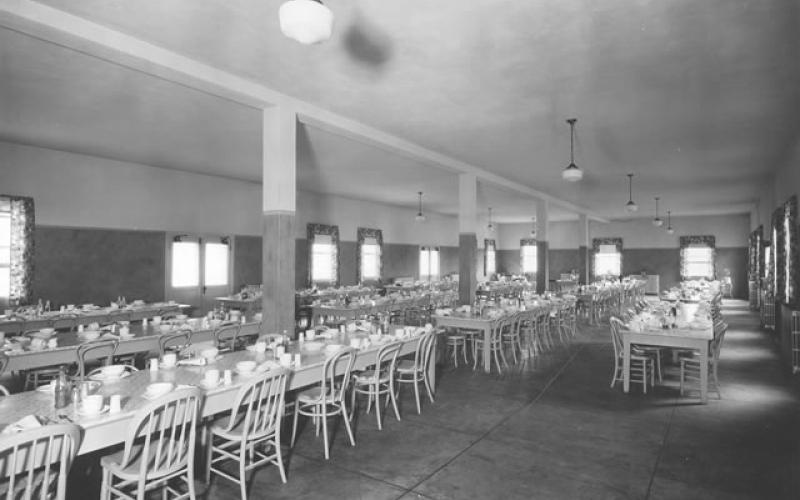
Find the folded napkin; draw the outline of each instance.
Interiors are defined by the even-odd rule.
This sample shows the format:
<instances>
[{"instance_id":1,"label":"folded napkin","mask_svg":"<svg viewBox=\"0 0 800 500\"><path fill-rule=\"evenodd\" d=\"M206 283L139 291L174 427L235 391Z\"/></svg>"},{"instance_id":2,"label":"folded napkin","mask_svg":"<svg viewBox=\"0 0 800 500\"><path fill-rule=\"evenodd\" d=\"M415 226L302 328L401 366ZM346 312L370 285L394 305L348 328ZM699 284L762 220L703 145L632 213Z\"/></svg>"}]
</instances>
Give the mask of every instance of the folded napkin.
<instances>
[{"instance_id":1,"label":"folded napkin","mask_svg":"<svg viewBox=\"0 0 800 500\"><path fill-rule=\"evenodd\" d=\"M207 359L203 357L199 357L195 358L191 358L187 359L179 360L177 364L187 366L205 366L207 363Z\"/></svg>"},{"instance_id":2,"label":"folded napkin","mask_svg":"<svg viewBox=\"0 0 800 500\"><path fill-rule=\"evenodd\" d=\"M4 430L3 428L2 434L9 434L16 433L40 427L42 427L42 424L36 416L32 415L28 415L13 423L8 425Z\"/></svg>"}]
</instances>

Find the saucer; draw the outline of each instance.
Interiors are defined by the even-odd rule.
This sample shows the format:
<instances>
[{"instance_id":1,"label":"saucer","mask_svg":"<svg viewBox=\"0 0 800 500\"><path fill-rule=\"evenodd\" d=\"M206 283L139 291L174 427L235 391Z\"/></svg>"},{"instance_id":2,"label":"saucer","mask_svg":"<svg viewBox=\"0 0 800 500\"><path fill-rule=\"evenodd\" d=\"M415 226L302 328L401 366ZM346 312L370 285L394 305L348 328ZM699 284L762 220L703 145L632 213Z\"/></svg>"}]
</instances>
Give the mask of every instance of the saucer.
<instances>
[{"instance_id":1,"label":"saucer","mask_svg":"<svg viewBox=\"0 0 800 500\"><path fill-rule=\"evenodd\" d=\"M244 377L246 378L251 377L257 374L257 370L255 369L247 371L241 371L237 369L233 369L239 376Z\"/></svg>"},{"instance_id":2,"label":"saucer","mask_svg":"<svg viewBox=\"0 0 800 500\"><path fill-rule=\"evenodd\" d=\"M109 411L110 406L109 405L105 405L99 412L87 412L84 410L82 406L78 407L76 411L78 415L86 417L95 416L101 415Z\"/></svg>"}]
</instances>

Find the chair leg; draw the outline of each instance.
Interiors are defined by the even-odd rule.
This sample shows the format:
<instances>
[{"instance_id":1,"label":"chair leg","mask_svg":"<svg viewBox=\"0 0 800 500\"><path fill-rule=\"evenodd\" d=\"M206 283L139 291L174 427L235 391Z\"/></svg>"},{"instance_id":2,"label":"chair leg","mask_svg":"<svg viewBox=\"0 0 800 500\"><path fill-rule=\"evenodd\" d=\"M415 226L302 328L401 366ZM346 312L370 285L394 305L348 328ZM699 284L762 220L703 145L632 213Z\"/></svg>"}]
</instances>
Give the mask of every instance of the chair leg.
<instances>
[{"instance_id":1,"label":"chair leg","mask_svg":"<svg viewBox=\"0 0 800 500\"><path fill-rule=\"evenodd\" d=\"M467 350L466 346L467 342L466 337L462 345L462 353L465 366L467 365L468 361L467 354Z\"/></svg>"},{"instance_id":2,"label":"chair leg","mask_svg":"<svg viewBox=\"0 0 800 500\"><path fill-rule=\"evenodd\" d=\"M213 436L209 429L208 434L206 446L207 450L206 457L205 484L208 485L211 479L211 469L213 454Z\"/></svg>"},{"instance_id":3,"label":"chair leg","mask_svg":"<svg viewBox=\"0 0 800 500\"><path fill-rule=\"evenodd\" d=\"M323 409L322 414L322 426L324 443L325 459L328 460L329 458L329 445L328 436L327 415L325 409ZM326 404L324 402L320 404L324 408L326 408Z\"/></svg>"},{"instance_id":4,"label":"chair leg","mask_svg":"<svg viewBox=\"0 0 800 500\"><path fill-rule=\"evenodd\" d=\"M372 394L376 395L375 396L375 402L377 425L379 430L382 430L381 406L380 397L380 382L376 380L374 388L371 389L370 400L372 399Z\"/></svg>"},{"instance_id":5,"label":"chair leg","mask_svg":"<svg viewBox=\"0 0 800 500\"><path fill-rule=\"evenodd\" d=\"M342 416L347 433L350 440L351 446L355 446L355 441L353 433L351 428L350 421L350 417L343 399L342 404L341 412L342 410ZM379 414L379 401L376 401L377 414Z\"/></svg>"},{"instance_id":6,"label":"chair leg","mask_svg":"<svg viewBox=\"0 0 800 500\"><path fill-rule=\"evenodd\" d=\"M294 448L296 433L298 421L299 409L299 401L296 401L295 404L293 420L293 426L290 447Z\"/></svg>"},{"instance_id":7,"label":"chair leg","mask_svg":"<svg viewBox=\"0 0 800 500\"><path fill-rule=\"evenodd\" d=\"M415 398L416 402L416 406L418 414L421 414L421 408L419 392L419 388L418 386L419 382L416 377L416 374L414 374L414 380L413 385Z\"/></svg>"},{"instance_id":8,"label":"chair leg","mask_svg":"<svg viewBox=\"0 0 800 500\"><path fill-rule=\"evenodd\" d=\"M110 500L110 492L111 474L109 470L103 467L102 472L101 495L101 500Z\"/></svg>"},{"instance_id":9,"label":"chair leg","mask_svg":"<svg viewBox=\"0 0 800 500\"><path fill-rule=\"evenodd\" d=\"M247 484L246 479L246 460L244 456L239 456L239 481L241 500L247 500L247 493L246 488Z\"/></svg>"},{"instance_id":10,"label":"chair leg","mask_svg":"<svg viewBox=\"0 0 800 500\"><path fill-rule=\"evenodd\" d=\"M426 388L427 393L431 403L434 403L433 389L432 389L429 378L428 379L427 373L423 373L423 381Z\"/></svg>"},{"instance_id":11,"label":"chair leg","mask_svg":"<svg viewBox=\"0 0 800 500\"><path fill-rule=\"evenodd\" d=\"M396 391L393 377L391 378L389 388L389 394L386 396L391 398L391 400L396 418L399 422L401 419L396 398Z\"/></svg>"}]
</instances>

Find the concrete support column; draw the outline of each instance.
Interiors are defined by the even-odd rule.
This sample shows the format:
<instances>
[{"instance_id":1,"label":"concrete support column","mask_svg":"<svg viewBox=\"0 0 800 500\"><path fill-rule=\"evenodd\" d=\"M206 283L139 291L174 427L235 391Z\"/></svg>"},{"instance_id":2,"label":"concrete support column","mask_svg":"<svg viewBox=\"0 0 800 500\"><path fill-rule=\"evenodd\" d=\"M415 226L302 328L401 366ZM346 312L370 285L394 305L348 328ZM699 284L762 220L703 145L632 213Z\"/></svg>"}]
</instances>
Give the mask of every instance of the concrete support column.
<instances>
[{"instance_id":1,"label":"concrete support column","mask_svg":"<svg viewBox=\"0 0 800 500\"><path fill-rule=\"evenodd\" d=\"M470 304L474 301L477 283L477 237L476 233L477 225L477 178L475 174L460 174L459 179L459 303L464 304Z\"/></svg>"},{"instance_id":2,"label":"concrete support column","mask_svg":"<svg viewBox=\"0 0 800 500\"><path fill-rule=\"evenodd\" d=\"M580 214L578 224L579 246L579 272L580 280L585 284L590 283L590 277L591 267L589 259L590 259L590 254L589 250L590 246L589 241L589 222L588 217L584 214Z\"/></svg>"},{"instance_id":3,"label":"concrete support column","mask_svg":"<svg viewBox=\"0 0 800 500\"><path fill-rule=\"evenodd\" d=\"M549 204L547 200L538 200L536 205L537 219L537 292L542 293L548 289L549 283L549 245L548 241L549 235Z\"/></svg>"},{"instance_id":4,"label":"concrete support column","mask_svg":"<svg viewBox=\"0 0 800 500\"><path fill-rule=\"evenodd\" d=\"M297 119L294 111L281 107L263 109L263 156L262 161L263 173L262 273L263 293L262 304L263 318L262 329L263 333L286 332L293 338L295 331L295 231L296 207L296 137Z\"/></svg>"}]
</instances>

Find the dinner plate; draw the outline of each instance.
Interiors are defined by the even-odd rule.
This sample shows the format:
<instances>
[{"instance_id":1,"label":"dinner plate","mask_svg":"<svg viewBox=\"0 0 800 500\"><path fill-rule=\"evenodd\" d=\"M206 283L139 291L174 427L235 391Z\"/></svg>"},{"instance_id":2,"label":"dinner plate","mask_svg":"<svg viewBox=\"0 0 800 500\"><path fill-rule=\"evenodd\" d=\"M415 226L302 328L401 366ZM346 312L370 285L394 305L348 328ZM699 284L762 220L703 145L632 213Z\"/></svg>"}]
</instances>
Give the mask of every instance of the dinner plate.
<instances>
[{"instance_id":1,"label":"dinner plate","mask_svg":"<svg viewBox=\"0 0 800 500\"><path fill-rule=\"evenodd\" d=\"M237 369L233 369L239 376L247 378L251 377L257 374L258 373L257 369L255 369L248 371L241 371Z\"/></svg>"},{"instance_id":2,"label":"dinner plate","mask_svg":"<svg viewBox=\"0 0 800 500\"><path fill-rule=\"evenodd\" d=\"M251 352L259 352L256 348L256 346L254 345L248 345L247 347L246 345L246 350L250 351ZM266 352L266 349L265 350Z\"/></svg>"},{"instance_id":3,"label":"dinner plate","mask_svg":"<svg viewBox=\"0 0 800 500\"><path fill-rule=\"evenodd\" d=\"M216 388L223 384L224 381L221 377L216 383L212 384L210 384L204 379L199 383L200 387L206 390L208 390Z\"/></svg>"},{"instance_id":4,"label":"dinner plate","mask_svg":"<svg viewBox=\"0 0 800 500\"><path fill-rule=\"evenodd\" d=\"M142 396L147 399L151 400L156 399L172 391L174 387L174 384L167 382L162 382L158 383L149 384Z\"/></svg>"},{"instance_id":5,"label":"dinner plate","mask_svg":"<svg viewBox=\"0 0 800 500\"><path fill-rule=\"evenodd\" d=\"M87 417L94 416L98 416L103 414L109 411L109 405L105 405L99 412L87 412L83 409L82 405L76 409L76 413L81 416Z\"/></svg>"},{"instance_id":6,"label":"dinner plate","mask_svg":"<svg viewBox=\"0 0 800 500\"><path fill-rule=\"evenodd\" d=\"M113 382L130 376L130 371L125 371L118 376L109 375L102 372L97 373L89 376L90 380L102 382Z\"/></svg>"}]
</instances>

